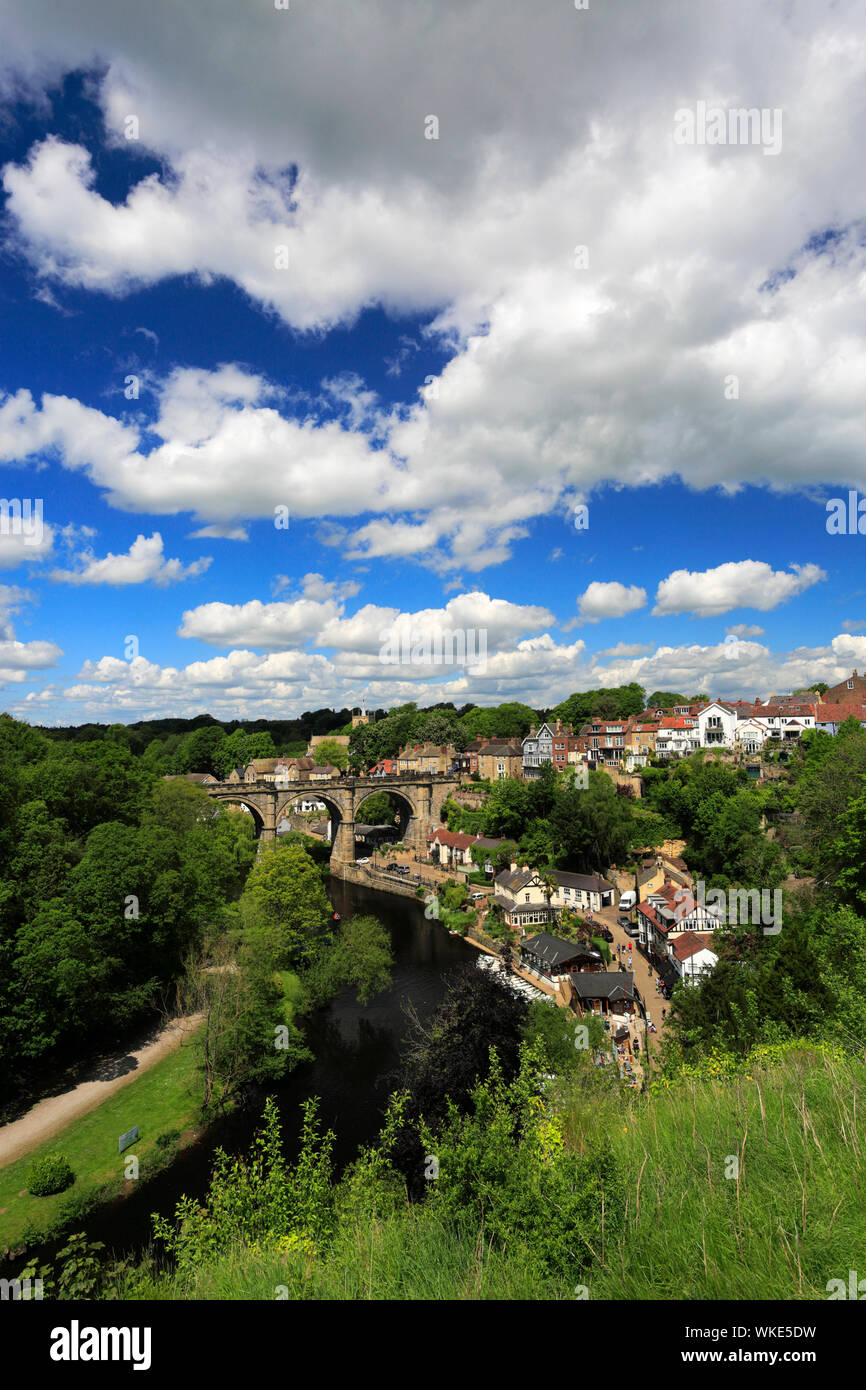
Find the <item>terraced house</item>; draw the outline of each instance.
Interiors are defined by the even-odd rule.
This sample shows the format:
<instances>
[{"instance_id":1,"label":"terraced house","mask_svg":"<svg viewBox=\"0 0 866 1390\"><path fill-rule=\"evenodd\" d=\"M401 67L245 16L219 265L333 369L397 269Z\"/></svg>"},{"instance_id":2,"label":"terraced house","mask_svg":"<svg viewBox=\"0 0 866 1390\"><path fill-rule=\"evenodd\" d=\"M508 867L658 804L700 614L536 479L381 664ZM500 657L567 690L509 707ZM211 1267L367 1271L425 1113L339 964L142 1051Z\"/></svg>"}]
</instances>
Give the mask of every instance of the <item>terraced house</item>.
<instances>
[{"instance_id":1,"label":"terraced house","mask_svg":"<svg viewBox=\"0 0 866 1390\"><path fill-rule=\"evenodd\" d=\"M629 721L624 738L623 750L625 771L632 771L636 768L645 767L650 760L656 756L657 722Z\"/></svg>"},{"instance_id":2,"label":"terraced house","mask_svg":"<svg viewBox=\"0 0 866 1390\"><path fill-rule=\"evenodd\" d=\"M523 750L520 741L488 738L479 738L470 743L460 756L460 770L472 774L476 773L483 779L494 781L509 778L521 778L523 770Z\"/></svg>"},{"instance_id":3,"label":"terraced house","mask_svg":"<svg viewBox=\"0 0 866 1390\"><path fill-rule=\"evenodd\" d=\"M553 724L545 722L538 728L531 724L529 733L522 743L522 766L524 779L531 780L538 776L544 763L552 763L557 771L565 771L569 762L569 751L578 745L571 725L563 725L560 719Z\"/></svg>"},{"instance_id":4,"label":"terraced house","mask_svg":"<svg viewBox=\"0 0 866 1390\"><path fill-rule=\"evenodd\" d=\"M582 726L577 741L578 749L588 763L590 771L603 767L619 768L623 762L625 747L631 724L630 720L606 720L596 719Z\"/></svg>"},{"instance_id":5,"label":"terraced house","mask_svg":"<svg viewBox=\"0 0 866 1390\"><path fill-rule=\"evenodd\" d=\"M662 759L687 756L700 748L700 731L698 717L694 715L677 715L660 720L656 737L656 757Z\"/></svg>"},{"instance_id":6,"label":"terraced house","mask_svg":"<svg viewBox=\"0 0 866 1390\"><path fill-rule=\"evenodd\" d=\"M450 745L436 745L429 743L409 745L402 749L396 760L398 772L445 773L451 771L458 762L458 756L455 748Z\"/></svg>"}]
</instances>

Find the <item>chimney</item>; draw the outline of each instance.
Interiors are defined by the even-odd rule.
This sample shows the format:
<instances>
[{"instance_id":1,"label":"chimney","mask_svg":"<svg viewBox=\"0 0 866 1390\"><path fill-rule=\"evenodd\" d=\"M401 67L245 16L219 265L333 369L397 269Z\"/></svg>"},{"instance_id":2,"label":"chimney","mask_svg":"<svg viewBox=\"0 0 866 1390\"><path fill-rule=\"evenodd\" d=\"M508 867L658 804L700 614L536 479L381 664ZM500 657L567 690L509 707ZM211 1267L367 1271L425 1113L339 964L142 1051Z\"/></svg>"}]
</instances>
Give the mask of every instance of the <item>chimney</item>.
<instances>
[{"instance_id":1,"label":"chimney","mask_svg":"<svg viewBox=\"0 0 866 1390\"><path fill-rule=\"evenodd\" d=\"M515 873L517 870L517 865L516 861L512 860L510 866L511 873Z\"/></svg>"}]
</instances>

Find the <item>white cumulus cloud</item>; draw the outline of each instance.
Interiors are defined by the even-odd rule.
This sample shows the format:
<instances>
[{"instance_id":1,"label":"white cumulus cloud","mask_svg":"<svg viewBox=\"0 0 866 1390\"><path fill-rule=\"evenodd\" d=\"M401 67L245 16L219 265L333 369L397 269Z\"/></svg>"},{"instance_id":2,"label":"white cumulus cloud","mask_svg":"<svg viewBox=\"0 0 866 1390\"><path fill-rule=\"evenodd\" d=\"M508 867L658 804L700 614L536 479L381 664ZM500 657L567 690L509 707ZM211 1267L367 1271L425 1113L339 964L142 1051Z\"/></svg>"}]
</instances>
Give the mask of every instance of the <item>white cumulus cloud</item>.
<instances>
[{"instance_id":1,"label":"white cumulus cloud","mask_svg":"<svg viewBox=\"0 0 866 1390\"><path fill-rule=\"evenodd\" d=\"M716 616L737 608L747 607L765 611L771 610L826 578L826 573L816 564L793 564L790 571L775 571L765 562L745 560L728 562L704 572L676 571L660 582L656 594L653 615L661 616L688 612L701 617Z\"/></svg>"}]
</instances>

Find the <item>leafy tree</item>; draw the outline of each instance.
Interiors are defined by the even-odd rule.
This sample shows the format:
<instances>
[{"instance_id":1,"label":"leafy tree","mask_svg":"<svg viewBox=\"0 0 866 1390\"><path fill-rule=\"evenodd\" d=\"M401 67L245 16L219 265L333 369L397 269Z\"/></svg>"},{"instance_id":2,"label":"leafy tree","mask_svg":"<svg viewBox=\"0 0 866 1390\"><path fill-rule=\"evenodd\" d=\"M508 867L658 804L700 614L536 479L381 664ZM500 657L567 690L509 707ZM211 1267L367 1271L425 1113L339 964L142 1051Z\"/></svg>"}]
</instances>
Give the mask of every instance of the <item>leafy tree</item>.
<instances>
[{"instance_id":1,"label":"leafy tree","mask_svg":"<svg viewBox=\"0 0 866 1390\"><path fill-rule=\"evenodd\" d=\"M48 756L36 763L28 763L21 773L22 799L42 799L50 818L63 818L72 836L84 837L98 824L112 820L134 825L138 819L154 779L130 752L113 743L89 742L70 746L53 745Z\"/></svg>"},{"instance_id":2,"label":"leafy tree","mask_svg":"<svg viewBox=\"0 0 866 1390\"><path fill-rule=\"evenodd\" d=\"M252 1085L276 1084L300 1061L311 1057L294 1022L285 1014L282 982L276 972L267 937L262 933L252 933L242 942L236 960L230 941L224 936L211 944L208 954L194 953L189 958L186 976L178 992L178 1011L184 1014L201 1014L203 1021L195 1036L202 1082L202 1113L211 1116Z\"/></svg>"},{"instance_id":3,"label":"leafy tree","mask_svg":"<svg viewBox=\"0 0 866 1390\"><path fill-rule=\"evenodd\" d=\"M504 837L515 840L519 838L526 826L529 810L529 790L527 784L512 778L506 778L494 783L484 807L484 820L486 833L493 837Z\"/></svg>"},{"instance_id":4,"label":"leafy tree","mask_svg":"<svg viewBox=\"0 0 866 1390\"><path fill-rule=\"evenodd\" d=\"M463 749L469 740L468 734L455 713L441 710L427 715L419 713L412 729L412 741L419 743L429 742L437 746L453 746L459 750Z\"/></svg>"},{"instance_id":5,"label":"leafy tree","mask_svg":"<svg viewBox=\"0 0 866 1390\"><path fill-rule=\"evenodd\" d=\"M313 961L322 938L329 939L329 924L332 912L322 880L314 861L304 849L292 844L282 845L268 844L250 872L241 906L248 926L266 931L272 943L274 962L279 967L290 967Z\"/></svg>"},{"instance_id":6,"label":"leafy tree","mask_svg":"<svg viewBox=\"0 0 866 1390\"><path fill-rule=\"evenodd\" d=\"M563 867L573 868L580 872L596 872L624 858L630 842L633 816L630 802L617 796L613 781L602 772L594 772L589 775L587 788L581 789L571 785L562 790L551 817L551 825L557 862Z\"/></svg>"},{"instance_id":7,"label":"leafy tree","mask_svg":"<svg viewBox=\"0 0 866 1390\"><path fill-rule=\"evenodd\" d=\"M327 739L315 746L313 754L314 763L318 766L325 766L330 764L342 770L348 765L348 753L346 747L332 739Z\"/></svg>"},{"instance_id":8,"label":"leafy tree","mask_svg":"<svg viewBox=\"0 0 866 1390\"><path fill-rule=\"evenodd\" d=\"M356 987L358 1003L367 1004L373 996L390 987L393 954L388 933L376 917L368 914L351 917L342 923L334 941L324 946L311 969L302 978L311 1004L324 1003L344 987Z\"/></svg>"},{"instance_id":9,"label":"leafy tree","mask_svg":"<svg viewBox=\"0 0 866 1390\"><path fill-rule=\"evenodd\" d=\"M804 824L804 844L809 847L816 876L821 880L834 881L843 865L838 856L846 851L838 831L851 802L862 794L866 772L866 733L855 719L850 719L843 724L834 738L821 732L804 739L804 765L796 785L796 793Z\"/></svg>"},{"instance_id":10,"label":"leafy tree","mask_svg":"<svg viewBox=\"0 0 866 1390\"><path fill-rule=\"evenodd\" d=\"M537 867L541 867L552 862L552 828L549 820L538 820L533 822L531 826L520 838L517 856L520 862Z\"/></svg>"},{"instance_id":11,"label":"leafy tree","mask_svg":"<svg viewBox=\"0 0 866 1390\"><path fill-rule=\"evenodd\" d=\"M581 1065L588 1051L601 1047L606 1036L601 1019L589 1015L579 1021L588 1031L587 1038L588 1048L580 1047L584 1035L578 1033L574 1016L547 1000L532 999L522 1035L529 1046L542 1052L546 1070L560 1076L576 1071Z\"/></svg>"},{"instance_id":12,"label":"leafy tree","mask_svg":"<svg viewBox=\"0 0 866 1390\"><path fill-rule=\"evenodd\" d=\"M225 737L211 755L211 762L216 776L226 778L233 769L243 767L253 760L261 758L274 758L276 754L273 738L269 732L248 733L242 728L238 728L231 734Z\"/></svg>"},{"instance_id":13,"label":"leafy tree","mask_svg":"<svg viewBox=\"0 0 866 1390\"><path fill-rule=\"evenodd\" d=\"M662 708L669 708L673 706L691 703L688 698L678 693L667 691L654 691L647 699L647 709Z\"/></svg>"},{"instance_id":14,"label":"leafy tree","mask_svg":"<svg viewBox=\"0 0 866 1390\"><path fill-rule=\"evenodd\" d=\"M638 683L632 683L623 687L599 689L574 693L552 710L550 717L572 725L576 729L593 718L627 718L640 713L645 707L645 691Z\"/></svg>"},{"instance_id":15,"label":"leafy tree","mask_svg":"<svg viewBox=\"0 0 866 1390\"><path fill-rule=\"evenodd\" d=\"M538 721L538 715L527 705L517 702L506 702L498 706L486 708L475 707L463 714L460 720L468 741L482 737L521 740L527 736L530 726Z\"/></svg>"},{"instance_id":16,"label":"leafy tree","mask_svg":"<svg viewBox=\"0 0 866 1390\"><path fill-rule=\"evenodd\" d=\"M434 1125L443 1120L453 1106L464 1112L469 1106L476 1079L488 1076L491 1048L497 1052L505 1077L513 1077L517 1072L522 1031L527 1015L527 1004L508 984L491 973L467 964L450 978L446 996L427 1026L415 1016L401 1076L401 1089L409 1092L403 1125L393 1147L393 1162L406 1178L411 1194L420 1195L425 1189L423 1174L424 1147L415 1127L420 1117Z\"/></svg>"},{"instance_id":17,"label":"leafy tree","mask_svg":"<svg viewBox=\"0 0 866 1390\"><path fill-rule=\"evenodd\" d=\"M203 726L191 732L183 741L179 755L183 772L209 773L218 776L215 758L225 739L224 731L219 724Z\"/></svg>"},{"instance_id":18,"label":"leafy tree","mask_svg":"<svg viewBox=\"0 0 866 1390\"><path fill-rule=\"evenodd\" d=\"M821 971L822 948L818 948L818 938L824 934L814 915L789 916L786 912L783 931L777 935L764 935L760 926L717 929L712 943L720 961L698 984L676 987L668 1017L676 1044L688 1058L701 1055L714 1048L744 1056L758 1043L802 1037L819 1037L828 1031L827 1021L833 1018L836 1005Z\"/></svg>"}]
</instances>

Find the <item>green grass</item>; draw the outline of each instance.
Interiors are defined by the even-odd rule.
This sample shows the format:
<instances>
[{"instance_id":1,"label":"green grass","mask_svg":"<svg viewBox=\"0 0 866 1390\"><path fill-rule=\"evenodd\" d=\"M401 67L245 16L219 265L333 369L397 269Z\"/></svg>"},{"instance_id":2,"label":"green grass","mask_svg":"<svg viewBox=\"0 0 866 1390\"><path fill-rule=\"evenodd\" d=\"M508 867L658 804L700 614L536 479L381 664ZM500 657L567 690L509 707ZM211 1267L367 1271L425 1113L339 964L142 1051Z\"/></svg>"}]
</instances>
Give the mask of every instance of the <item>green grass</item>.
<instances>
[{"instance_id":1,"label":"green grass","mask_svg":"<svg viewBox=\"0 0 866 1390\"><path fill-rule=\"evenodd\" d=\"M600 1076L571 1075L560 1083L565 1143L580 1153L602 1132L611 1138L612 1162L625 1176L626 1208L622 1228L599 1242L591 1268L565 1283L544 1273L518 1241L494 1249L483 1231L445 1223L434 1209L403 1206L374 1221L345 1219L330 1247L321 1251L234 1249L197 1269L191 1287L146 1265L120 1276L120 1298L276 1299L284 1287L290 1299L417 1300L572 1300L576 1283L586 1284L590 1300L803 1300L828 1298L827 1282L866 1267L866 1220L862 1200L866 1174L857 1121L866 1101L866 1083L860 1062L832 1060L805 1045L787 1050L783 1059L728 1078L683 1079L653 1096L621 1091ZM739 1177L734 1176L732 1157L739 1159Z\"/></svg>"},{"instance_id":2,"label":"green grass","mask_svg":"<svg viewBox=\"0 0 866 1390\"><path fill-rule=\"evenodd\" d=\"M116 1290L120 1299L264 1300L353 1301L415 1301L563 1299L574 1297L571 1288L545 1274L523 1248L495 1249L481 1232L460 1230L421 1207L411 1207L377 1220L350 1223L341 1229L326 1256L255 1251L241 1246L201 1266L191 1287L147 1269L121 1274Z\"/></svg>"},{"instance_id":3,"label":"green grass","mask_svg":"<svg viewBox=\"0 0 866 1390\"><path fill-rule=\"evenodd\" d=\"M127 1086L107 1097L99 1107L74 1121L47 1141L0 1171L0 1248L14 1247L51 1228L86 1198L118 1194L129 1185L124 1178L123 1160L130 1154L139 1158L139 1182L147 1179L165 1162L166 1154L155 1146L157 1136L167 1130L191 1131L198 1123L200 1098L197 1073L198 1050L189 1040ZM26 1186L28 1170L35 1156L55 1151L65 1154L77 1178L65 1192L46 1197L19 1195ZM120 1156L117 1151L117 1138L137 1124L140 1130L140 1139Z\"/></svg>"},{"instance_id":4,"label":"green grass","mask_svg":"<svg viewBox=\"0 0 866 1390\"><path fill-rule=\"evenodd\" d=\"M667 1094L651 1097L634 1095L607 1122L616 1155L627 1173L628 1207L624 1231L586 1281L591 1299L684 1299L789 1300L827 1298L826 1283L866 1264L866 1222L861 1197L866 1171L857 1121L866 1097L862 1065L856 1062L835 1063L805 1049L776 1067L757 1068L734 1078L681 1081ZM598 1126L600 1116L572 1106L572 1142ZM739 1159L739 1178L735 1177L733 1158Z\"/></svg>"}]
</instances>

